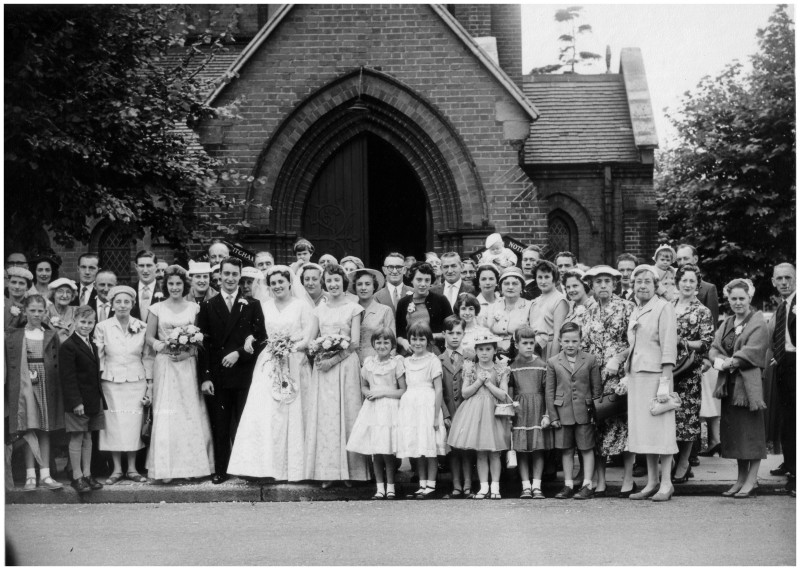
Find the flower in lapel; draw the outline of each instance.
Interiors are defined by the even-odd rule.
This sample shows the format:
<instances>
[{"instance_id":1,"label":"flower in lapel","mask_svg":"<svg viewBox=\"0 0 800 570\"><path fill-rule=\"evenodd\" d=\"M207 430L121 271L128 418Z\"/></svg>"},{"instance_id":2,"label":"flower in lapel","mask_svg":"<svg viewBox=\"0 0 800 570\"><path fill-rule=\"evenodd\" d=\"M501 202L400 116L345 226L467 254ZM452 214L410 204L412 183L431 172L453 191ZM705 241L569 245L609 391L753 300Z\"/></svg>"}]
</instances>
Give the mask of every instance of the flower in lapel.
<instances>
[{"instance_id":1,"label":"flower in lapel","mask_svg":"<svg viewBox=\"0 0 800 570\"><path fill-rule=\"evenodd\" d=\"M155 300L163 300L164 296L162 292L160 291L156 291L153 296Z\"/></svg>"},{"instance_id":2,"label":"flower in lapel","mask_svg":"<svg viewBox=\"0 0 800 570\"><path fill-rule=\"evenodd\" d=\"M797 307L795 304L792 308L792 313L796 315L796 311ZM12 309L13 311L13 306Z\"/></svg>"},{"instance_id":3,"label":"flower in lapel","mask_svg":"<svg viewBox=\"0 0 800 570\"><path fill-rule=\"evenodd\" d=\"M248 305L248 301L245 298L241 297L238 299L238 303L239 303L245 306Z\"/></svg>"},{"instance_id":4,"label":"flower in lapel","mask_svg":"<svg viewBox=\"0 0 800 570\"><path fill-rule=\"evenodd\" d=\"M10 309L10 311L11 315L15 317L20 315L21 313L21 311L19 307L15 306L11 306Z\"/></svg>"},{"instance_id":5,"label":"flower in lapel","mask_svg":"<svg viewBox=\"0 0 800 570\"><path fill-rule=\"evenodd\" d=\"M736 327L734 331L735 335L738 336L742 333L743 329L743 325L740 325Z\"/></svg>"},{"instance_id":6,"label":"flower in lapel","mask_svg":"<svg viewBox=\"0 0 800 570\"><path fill-rule=\"evenodd\" d=\"M136 334L144 328L144 324L139 320L131 319L128 327L128 331L132 334Z\"/></svg>"},{"instance_id":7,"label":"flower in lapel","mask_svg":"<svg viewBox=\"0 0 800 570\"><path fill-rule=\"evenodd\" d=\"M412 300L411 304L410 302L407 308L407 313L410 314L416 311L415 303Z\"/></svg>"},{"instance_id":8,"label":"flower in lapel","mask_svg":"<svg viewBox=\"0 0 800 570\"><path fill-rule=\"evenodd\" d=\"M65 328L60 317L56 316L52 316L54 317L51 317L49 323L52 327L61 328Z\"/></svg>"}]
</instances>

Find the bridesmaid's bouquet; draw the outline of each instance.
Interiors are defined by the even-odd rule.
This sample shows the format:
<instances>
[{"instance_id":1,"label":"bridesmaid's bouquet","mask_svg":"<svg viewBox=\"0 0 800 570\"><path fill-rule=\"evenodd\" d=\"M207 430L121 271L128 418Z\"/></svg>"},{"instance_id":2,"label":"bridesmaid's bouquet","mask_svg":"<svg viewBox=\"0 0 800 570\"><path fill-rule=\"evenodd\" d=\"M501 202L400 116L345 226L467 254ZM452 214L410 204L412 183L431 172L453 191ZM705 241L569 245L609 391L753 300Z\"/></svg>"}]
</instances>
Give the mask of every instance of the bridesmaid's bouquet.
<instances>
[{"instance_id":1,"label":"bridesmaid's bouquet","mask_svg":"<svg viewBox=\"0 0 800 570\"><path fill-rule=\"evenodd\" d=\"M338 334L333 334L320 337L309 343L308 354L313 357L318 361L330 358L349 347L351 343L349 337Z\"/></svg>"},{"instance_id":2,"label":"bridesmaid's bouquet","mask_svg":"<svg viewBox=\"0 0 800 570\"><path fill-rule=\"evenodd\" d=\"M182 352L186 352L194 348L201 348L204 337L199 328L193 325L185 325L187 326L178 327L172 330L165 341L170 354L178 355Z\"/></svg>"}]
</instances>

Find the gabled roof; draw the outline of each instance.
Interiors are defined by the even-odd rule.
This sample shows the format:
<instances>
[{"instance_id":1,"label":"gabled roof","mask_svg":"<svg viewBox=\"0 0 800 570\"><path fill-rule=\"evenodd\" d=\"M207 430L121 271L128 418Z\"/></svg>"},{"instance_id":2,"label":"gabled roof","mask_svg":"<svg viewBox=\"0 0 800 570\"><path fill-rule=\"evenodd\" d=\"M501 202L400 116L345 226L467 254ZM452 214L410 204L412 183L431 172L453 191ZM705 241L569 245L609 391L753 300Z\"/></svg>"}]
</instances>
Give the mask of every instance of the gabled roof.
<instances>
[{"instance_id":1,"label":"gabled roof","mask_svg":"<svg viewBox=\"0 0 800 570\"><path fill-rule=\"evenodd\" d=\"M542 115L531 128L531 133L525 144L524 153L524 165L606 163L612 162L627 163L640 163L639 151L635 143L627 94L623 76L619 74L598 75L547 75L525 76L523 86L525 94L536 104Z\"/></svg>"},{"instance_id":2,"label":"gabled roof","mask_svg":"<svg viewBox=\"0 0 800 570\"><path fill-rule=\"evenodd\" d=\"M522 107L532 120L536 120L539 116L539 112L519 87L509 77L486 53L460 24L442 5L430 4L431 8L464 44L490 73L505 89L514 100ZM295 4L286 4L281 6L264 26L259 31L238 57L227 69L225 73L232 81L252 56L280 24L289 12L294 8ZM205 102L210 106L225 88L228 82L223 82L218 85Z\"/></svg>"}]
</instances>

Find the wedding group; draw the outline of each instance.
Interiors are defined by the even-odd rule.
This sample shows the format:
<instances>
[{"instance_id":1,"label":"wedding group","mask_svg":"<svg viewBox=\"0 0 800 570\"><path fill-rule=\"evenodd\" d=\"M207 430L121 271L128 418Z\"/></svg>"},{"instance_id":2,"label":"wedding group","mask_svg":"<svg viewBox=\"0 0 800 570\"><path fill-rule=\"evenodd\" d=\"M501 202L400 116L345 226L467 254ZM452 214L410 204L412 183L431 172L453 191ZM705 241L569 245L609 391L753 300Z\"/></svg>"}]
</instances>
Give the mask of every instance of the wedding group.
<instances>
[{"instance_id":1,"label":"wedding group","mask_svg":"<svg viewBox=\"0 0 800 570\"><path fill-rule=\"evenodd\" d=\"M792 263L776 263L771 281L781 301L771 320L753 306L754 285L746 276L734 276L720 289L727 303L721 316L717 286L706 281L692 244L660 245L648 261L624 252L613 265L583 266L571 252L559 252L548 261L534 244L518 255L505 246L501 234L491 234L477 262L456 252L428 253L419 260L396 251L387 254L380 269L369 268L355 255L337 259L301 237L295 244L293 262L281 266L268 251L256 252L252 266L233 256L224 242L211 243L206 260L171 266L146 249L135 254L136 282L126 286L91 253L81 255L77 268L60 268L57 258L13 252L6 258L5 339L6 440L23 439L26 491L63 489L50 470L60 433L65 433L71 485L78 493L90 493L124 480L161 485L207 478L217 485L233 477L280 482L316 481L323 486L375 481L373 500L447 498L500 499L501 472L517 470L521 484L514 497L545 500L542 482L563 473L555 499L587 500L608 497L665 502L691 477L699 455L737 459L736 481L723 495L741 500L757 497L759 463L766 458L768 429L778 415L788 493L795 494L796 274ZM402 494L395 486L402 459L410 459L418 487ZM614 463L623 467L622 486L612 494L605 470ZM708 447L699 448L702 423L708 431ZM61 269L78 274L78 281L58 276ZM451 474L446 484L436 485L443 469Z\"/></svg>"}]
</instances>

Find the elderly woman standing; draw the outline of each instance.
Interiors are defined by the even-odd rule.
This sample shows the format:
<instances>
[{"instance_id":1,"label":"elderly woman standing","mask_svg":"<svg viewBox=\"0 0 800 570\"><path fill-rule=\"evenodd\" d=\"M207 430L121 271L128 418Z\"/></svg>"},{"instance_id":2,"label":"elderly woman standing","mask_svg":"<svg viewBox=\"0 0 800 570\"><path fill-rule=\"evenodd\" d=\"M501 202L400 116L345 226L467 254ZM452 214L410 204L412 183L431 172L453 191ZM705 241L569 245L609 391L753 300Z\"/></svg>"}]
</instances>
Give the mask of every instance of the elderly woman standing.
<instances>
[{"instance_id":1,"label":"elderly woman standing","mask_svg":"<svg viewBox=\"0 0 800 570\"><path fill-rule=\"evenodd\" d=\"M480 292L476 297L480 305L480 315L476 324L483 326L488 326L485 319L487 308L499 298L497 294L497 287L500 275L499 271L494 265L488 264L478 265L476 276L477 285Z\"/></svg>"},{"instance_id":2,"label":"elderly woman standing","mask_svg":"<svg viewBox=\"0 0 800 570\"><path fill-rule=\"evenodd\" d=\"M375 300L375 293L383 287L385 280L383 274L377 270L361 268L346 275L350 281L349 290L358 296L360 306L364 309L362 316L360 338L360 342L356 351L362 365L368 356L373 356L377 354L371 343L372 336L376 331L386 329L395 330L395 322L394 311L389 307L380 303Z\"/></svg>"},{"instance_id":3,"label":"elderly woman standing","mask_svg":"<svg viewBox=\"0 0 800 570\"><path fill-rule=\"evenodd\" d=\"M140 437L144 409L152 400L153 355L146 341L146 323L129 316L136 298L136 290L127 286L116 286L110 290L108 296L114 311L114 316L97 324L94 334L101 374L101 387L108 407L105 412L106 428L100 431L99 441L100 449L111 452L114 468L105 484L113 485L123 477L122 453L127 453L127 479L138 482L146 482L146 478L135 470L136 452L145 446Z\"/></svg>"},{"instance_id":4,"label":"elderly woman standing","mask_svg":"<svg viewBox=\"0 0 800 570\"><path fill-rule=\"evenodd\" d=\"M710 310L699 302L697 295L701 278L698 268L690 263L679 268L676 273L678 297L673 300L676 316L678 336L679 340L676 365L693 357L693 363L679 374L675 374L675 389L681 399L682 405L676 412L677 439L680 452L674 474L673 483L683 483L693 476L689 462L689 458L694 441L699 439L701 427L700 419L702 372L702 362L713 340L714 332Z\"/></svg>"},{"instance_id":5,"label":"elderly woman standing","mask_svg":"<svg viewBox=\"0 0 800 570\"><path fill-rule=\"evenodd\" d=\"M521 294L525 284L524 276L521 270L514 265L505 269L500 277L499 284L503 295L488 307L484 321L491 332L501 338L497 347L498 353L502 354L513 360L516 356L516 349L513 344L513 336L517 329L531 324L531 312L532 302L522 298Z\"/></svg>"},{"instance_id":6,"label":"elderly woman standing","mask_svg":"<svg viewBox=\"0 0 800 570\"><path fill-rule=\"evenodd\" d=\"M659 284L656 267L641 264L634 270L632 277L637 305L631 316L628 327L628 338L629 348L624 352L628 394L628 451L647 455L648 483L642 491L629 495L632 500L650 499L656 502L668 501L674 492L671 477L672 456L677 453L675 411L671 410L653 416L650 411L654 398L660 403L666 403L673 388L672 372L676 360L677 346L677 328L673 305L655 294ZM616 372L616 358L606 364L610 373ZM660 486L658 472L659 456L661 463Z\"/></svg>"},{"instance_id":7,"label":"elderly woman standing","mask_svg":"<svg viewBox=\"0 0 800 570\"><path fill-rule=\"evenodd\" d=\"M559 271L556 265L546 260L540 260L535 268L536 282L542 294L532 301L532 319L531 326L536 331L538 344L542 349L542 358L545 360L561 351L557 334L564 322L569 310L568 302L562 293L558 291L556 287L559 277Z\"/></svg>"},{"instance_id":8,"label":"elderly woman standing","mask_svg":"<svg viewBox=\"0 0 800 570\"><path fill-rule=\"evenodd\" d=\"M562 279L562 284L569 303L569 312L565 318L565 322L575 322L583 327L588 311L596 305L596 300L590 295L591 289L588 281L584 279L584 272L577 269L573 269L565 272Z\"/></svg>"},{"instance_id":9,"label":"elderly woman standing","mask_svg":"<svg viewBox=\"0 0 800 570\"><path fill-rule=\"evenodd\" d=\"M758 471L762 459L766 459L766 446L765 425L763 416L766 405L764 401L761 373L766 364L766 354L769 343L769 334L762 313L753 309L750 304L755 290L750 280L736 279L727 284L724 290L733 314L725 320L716 333L709 355L719 373L715 395L722 400L722 412L720 425L721 447L721 457L737 459L738 469L737 482L723 496L739 498L755 497Z\"/></svg>"},{"instance_id":10,"label":"elderly woman standing","mask_svg":"<svg viewBox=\"0 0 800 570\"><path fill-rule=\"evenodd\" d=\"M4 308L4 331L11 329L23 327L26 322L26 318L24 310L23 302L29 289L31 288L33 281L33 274L28 270L21 267L12 266L6 269L6 274L8 278L7 288L8 296L5 301Z\"/></svg>"},{"instance_id":11,"label":"elderly woman standing","mask_svg":"<svg viewBox=\"0 0 800 570\"><path fill-rule=\"evenodd\" d=\"M78 307L70 305L78 290L77 284L72 280L65 278L60 278L50 283L49 287L53 293L53 304L49 305L47 311L48 324L58 332L61 342L66 341L75 329L75 312Z\"/></svg>"},{"instance_id":12,"label":"elderly woman standing","mask_svg":"<svg viewBox=\"0 0 800 570\"><path fill-rule=\"evenodd\" d=\"M609 370L606 366L612 360L616 363L610 367L618 371L620 358L628 348L627 330L630 316L635 305L614 294L615 286L621 275L616 269L606 265L600 265L590 269L585 276L590 283L596 300L596 305L589 309L584 320L582 349L596 357L601 370L601 378L603 385L603 398L615 395L620 382L621 374ZM636 490L632 474L634 465L635 455L627 450L628 440L628 427L627 418L625 414L607 418L598 422L598 453L601 457L596 461L595 470L598 480L594 496L606 492L606 471L605 458L622 454L624 467L622 484L619 496L626 499Z\"/></svg>"}]
</instances>

